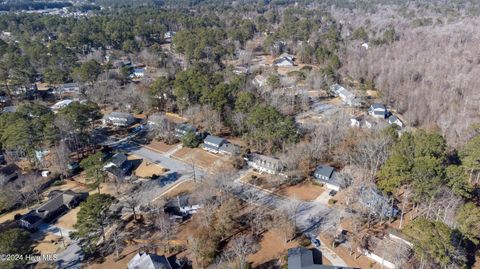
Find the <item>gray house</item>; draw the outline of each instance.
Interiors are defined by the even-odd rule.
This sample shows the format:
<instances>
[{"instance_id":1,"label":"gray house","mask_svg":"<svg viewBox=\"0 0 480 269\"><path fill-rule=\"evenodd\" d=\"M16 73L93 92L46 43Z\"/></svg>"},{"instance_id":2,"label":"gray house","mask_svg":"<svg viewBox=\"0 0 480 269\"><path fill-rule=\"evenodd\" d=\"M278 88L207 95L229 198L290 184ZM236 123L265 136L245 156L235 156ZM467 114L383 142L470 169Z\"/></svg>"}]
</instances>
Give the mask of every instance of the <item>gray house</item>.
<instances>
[{"instance_id":1,"label":"gray house","mask_svg":"<svg viewBox=\"0 0 480 269\"><path fill-rule=\"evenodd\" d=\"M128 160L128 156L124 153L116 153L112 158L104 167L105 171L109 173L110 177L117 178L119 178L125 176L132 170L133 166L132 161Z\"/></svg>"},{"instance_id":2,"label":"gray house","mask_svg":"<svg viewBox=\"0 0 480 269\"><path fill-rule=\"evenodd\" d=\"M208 135L204 140L202 146L202 148L210 152L214 153L218 153L220 150L220 149L227 141L223 138L211 135Z\"/></svg>"},{"instance_id":3,"label":"gray house","mask_svg":"<svg viewBox=\"0 0 480 269\"><path fill-rule=\"evenodd\" d=\"M162 255L162 256L157 255L155 254L151 254L144 252L140 253L138 253L129 261L127 265L128 269L172 269L172 267L170 263L166 257Z\"/></svg>"},{"instance_id":4,"label":"gray house","mask_svg":"<svg viewBox=\"0 0 480 269\"><path fill-rule=\"evenodd\" d=\"M315 180L323 184L328 188L332 190L338 191L342 188L344 184L343 180L341 180L340 176L336 173L333 167L326 165L318 165L316 169L315 168L314 176Z\"/></svg>"},{"instance_id":5,"label":"gray house","mask_svg":"<svg viewBox=\"0 0 480 269\"><path fill-rule=\"evenodd\" d=\"M288 269L353 269L352 267L348 267L324 265L319 264L315 263L312 251L308 249L301 247L296 248L288 249Z\"/></svg>"}]
</instances>

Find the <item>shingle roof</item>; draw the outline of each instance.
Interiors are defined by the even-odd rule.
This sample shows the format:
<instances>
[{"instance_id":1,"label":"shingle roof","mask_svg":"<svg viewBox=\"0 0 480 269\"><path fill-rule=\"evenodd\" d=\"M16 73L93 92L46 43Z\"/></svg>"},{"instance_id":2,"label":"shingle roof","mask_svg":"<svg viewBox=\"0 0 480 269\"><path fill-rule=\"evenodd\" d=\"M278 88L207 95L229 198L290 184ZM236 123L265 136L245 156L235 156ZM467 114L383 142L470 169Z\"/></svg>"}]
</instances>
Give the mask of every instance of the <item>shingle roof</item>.
<instances>
[{"instance_id":1,"label":"shingle roof","mask_svg":"<svg viewBox=\"0 0 480 269\"><path fill-rule=\"evenodd\" d=\"M114 155L110 161L112 163L116 166L119 167L121 167L128 159L127 155L124 153L118 153Z\"/></svg>"},{"instance_id":2,"label":"shingle roof","mask_svg":"<svg viewBox=\"0 0 480 269\"><path fill-rule=\"evenodd\" d=\"M371 106L371 108L376 109L381 109L385 110L386 109L385 105L378 103L373 103Z\"/></svg>"},{"instance_id":3,"label":"shingle roof","mask_svg":"<svg viewBox=\"0 0 480 269\"><path fill-rule=\"evenodd\" d=\"M331 177L334 171L334 168L330 166L324 165L318 165L315 171L315 175L319 175L328 177L329 178Z\"/></svg>"},{"instance_id":4,"label":"shingle roof","mask_svg":"<svg viewBox=\"0 0 480 269\"><path fill-rule=\"evenodd\" d=\"M128 265L128 269L172 269L172 268L170 264L165 256L161 256L154 254L142 253L138 253L129 261Z\"/></svg>"},{"instance_id":5,"label":"shingle roof","mask_svg":"<svg viewBox=\"0 0 480 269\"><path fill-rule=\"evenodd\" d=\"M211 135L209 135L204 139L204 143L209 143L220 146L221 144L225 142L225 139L223 138Z\"/></svg>"}]
</instances>

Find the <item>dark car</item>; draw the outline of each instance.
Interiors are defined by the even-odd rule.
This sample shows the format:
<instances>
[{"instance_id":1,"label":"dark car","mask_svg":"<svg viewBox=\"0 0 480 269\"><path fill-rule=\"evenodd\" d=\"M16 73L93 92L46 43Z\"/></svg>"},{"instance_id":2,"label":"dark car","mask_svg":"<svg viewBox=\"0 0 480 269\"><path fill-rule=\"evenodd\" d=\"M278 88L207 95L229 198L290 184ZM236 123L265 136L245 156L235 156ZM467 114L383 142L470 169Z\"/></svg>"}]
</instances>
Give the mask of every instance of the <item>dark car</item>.
<instances>
[{"instance_id":1,"label":"dark car","mask_svg":"<svg viewBox=\"0 0 480 269\"><path fill-rule=\"evenodd\" d=\"M337 192L335 190L331 190L329 193L330 196L332 196L336 195Z\"/></svg>"}]
</instances>

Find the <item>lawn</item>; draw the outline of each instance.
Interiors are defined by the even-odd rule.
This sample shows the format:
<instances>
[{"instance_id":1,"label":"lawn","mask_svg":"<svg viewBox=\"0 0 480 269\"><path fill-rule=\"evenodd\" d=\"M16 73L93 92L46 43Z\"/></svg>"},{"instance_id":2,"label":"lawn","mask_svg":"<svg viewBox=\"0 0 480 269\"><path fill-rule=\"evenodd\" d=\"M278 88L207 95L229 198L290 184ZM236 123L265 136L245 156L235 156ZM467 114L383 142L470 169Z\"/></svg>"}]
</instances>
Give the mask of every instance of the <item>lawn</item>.
<instances>
[{"instance_id":1,"label":"lawn","mask_svg":"<svg viewBox=\"0 0 480 269\"><path fill-rule=\"evenodd\" d=\"M136 155L132 155L128 156L129 161L130 160L137 160L141 163L136 168L133 173L138 177L143 178L150 178L154 175L160 176L167 172L167 169L160 165L156 164L144 159L139 159L141 158L134 156Z\"/></svg>"},{"instance_id":2,"label":"lawn","mask_svg":"<svg viewBox=\"0 0 480 269\"><path fill-rule=\"evenodd\" d=\"M223 156L210 153L202 149L198 148L190 148L184 147L176 152L172 156L183 161L187 163L194 163L199 166L206 169L213 167L216 162L222 158Z\"/></svg>"},{"instance_id":3,"label":"lawn","mask_svg":"<svg viewBox=\"0 0 480 269\"><path fill-rule=\"evenodd\" d=\"M285 186L283 187L277 192L278 194L305 201L312 201L314 200L325 191L324 190L321 186L316 185L309 181L292 186Z\"/></svg>"},{"instance_id":4,"label":"lawn","mask_svg":"<svg viewBox=\"0 0 480 269\"><path fill-rule=\"evenodd\" d=\"M62 248L62 244L61 237L50 233L49 233L34 247L34 251L35 250L42 254L50 254L55 253L58 251Z\"/></svg>"},{"instance_id":5,"label":"lawn","mask_svg":"<svg viewBox=\"0 0 480 269\"><path fill-rule=\"evenodd\" d=\"M266 232L260 242L260 246L258 251L247 258L252 264L252 268L260 265L265 264L274 260L283 258L286 255L289 248L298 247L298 241L291 241L286 244L283 240L283 237L280 231L275 229L273 229Z\"/></svg>"},{"instance_id":6,"label":"lawn","mask_svg":"<svg viewBox=\"0 0 480 269\"><path fill-rule=\"evenodd\" d=\"M170 145L167 144L162 141L158 141L154 140L149 144L147 146L148 148L162 153L165 153L173 149L178 146L178 144L174 144Z\"/></svg>"},{"instance_id":7,"label":"lawn","mask_svg":"<svg viewBox=\"0 0 480 269\"><path fill-rule=\"evenodd\" d=\"M65 229L72 230L74 229L73 226L76 223L77 219L77 214L80 209L80 206L77 207L71 210L66 214L62 216L56 221L55 225L57 226Z\"/></svg>"}]
</instances>

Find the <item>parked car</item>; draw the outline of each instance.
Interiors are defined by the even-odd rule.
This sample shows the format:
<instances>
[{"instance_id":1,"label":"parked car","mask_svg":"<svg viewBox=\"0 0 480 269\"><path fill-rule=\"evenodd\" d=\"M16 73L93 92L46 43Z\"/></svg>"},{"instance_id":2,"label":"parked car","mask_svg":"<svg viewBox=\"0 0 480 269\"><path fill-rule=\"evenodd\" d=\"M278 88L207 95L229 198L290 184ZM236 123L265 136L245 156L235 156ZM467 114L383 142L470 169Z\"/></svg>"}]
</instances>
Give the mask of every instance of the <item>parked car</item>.
<instances>
[{"instance_id":1,"label":"parked car","mask_svg":"<svg viewBox=\"0 0 480 269\"><path fill-rule=\"evenodd\" d=\"M319 239L314 238L312 239L311 240L312 244L316 247L320 247L321 244Z\"/></svg>"},{"instance_id":2,"label":"parked car","mask_svg":"<svg viewBox=\"0 0 480 269\"><path fill-rule=\"evenodd\" d=\"M329 196L333 196L336 195L337 192L335 190L331 190L329 193Z\"/></svg>"}]
</instances>

